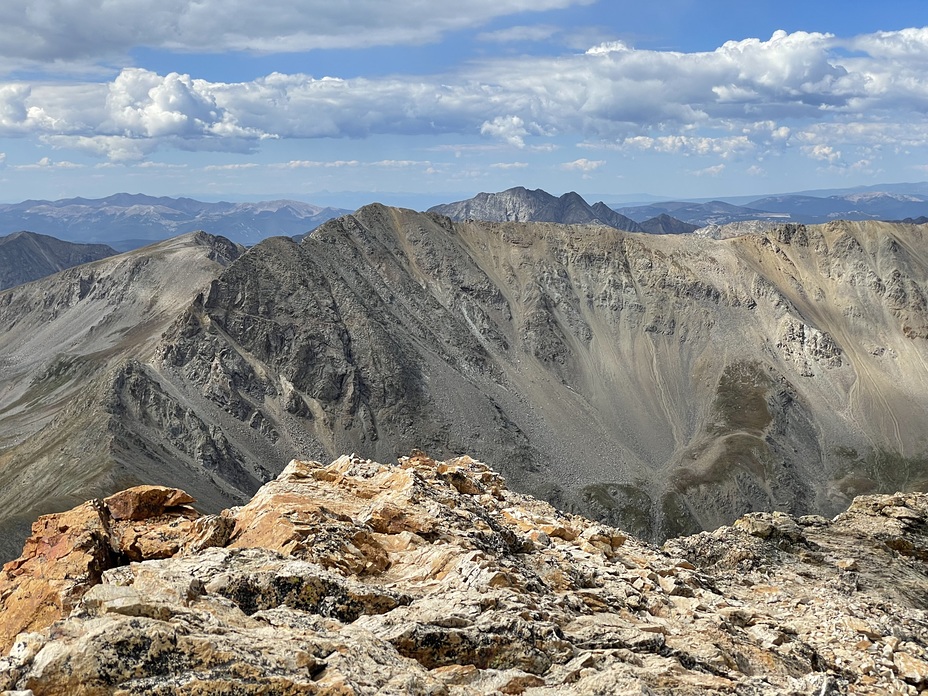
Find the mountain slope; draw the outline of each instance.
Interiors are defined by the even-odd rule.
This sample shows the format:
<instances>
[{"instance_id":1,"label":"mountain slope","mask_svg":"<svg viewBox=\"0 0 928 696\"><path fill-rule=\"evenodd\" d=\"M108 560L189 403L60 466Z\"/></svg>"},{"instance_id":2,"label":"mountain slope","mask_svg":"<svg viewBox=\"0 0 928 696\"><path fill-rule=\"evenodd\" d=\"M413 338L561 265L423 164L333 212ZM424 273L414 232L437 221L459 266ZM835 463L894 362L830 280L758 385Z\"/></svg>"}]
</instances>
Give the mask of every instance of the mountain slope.
<instances>
[{"instance_id":1,"label":"mountain slope","mask_svg":"<svg viewBox=\"0 0 928 696\"><path fill-rule=\"evenodd\" d=\"M277 237L258 244L217 274L208 289L177 312L155 350L119 367L101 392L113 436L114 460L145 462L143 481L173 486L193 476L198 499L213 484L208 504L246 494L272 474L267 463L299 456L324 460L346 450L387 461L418 446L443 457L468 452L499 464L514 487L652 537L718 526L749 510L773 509L834 514L859 492L918 488L928 485L928 458L923 425L928 414L928 230L918 226L841 222L818 227L786 226L720 241L684 235L635 235L607 228L533 223L452 222L445 217L373 205L320 227L300 243ZM48 472L90 465L73 452L60 458L57 441L46 447ZM43 385L56 374L54 363L42 366ZM55 427L72 422L62 414Z\"/></svg>"},{"instance_id":2,"label":"mountain slope","mask_svg":"<svg viewBox=\"0 0 928 696\"><path fill-rule=\"evenodd\" d=\"M169 467L180 459L171 450L169 417L162 417L159 449L145 451L123 431L116 398L143 361L150 360L163 332L224 267L243 250L223 239L197 232L140 250L69 269L53 276L0 293L0 507L4 511L0 519L0 552L7 554L17 545L34 514L63 508L85 498L88 491L107 492L161 473L194 482L195 474L185 465L180 470ZM220 505L234 501L214 483L198 487L207 504ZM195 422L195 414L174 414L173 418ZM156 406L148 396L147 408Z\"/></svg>"},{"instance_id":3,"label":"mountain slope","mask_svg":"<svg viewBox=\"0 0 928 696\"><path fill-rule=\"evenodd\" d=\"M687 234L699 229L699 225L685 222L664 213L654 217L643 221L639 224L643 231L652 234Z\"/></svg>"},{"instance_id":4,"label":"mountain slope","mask_svg":"<svg viewBox=\"0 0 928 696\"><path fill-rule=\"evenodd\" d=\"M767 210L753 204L749 207L730 204L722 201L713 201L701 203L669 201L655 204L619 208L617 212L641 222L664 215L670 215L683 222L701 227L726 224L733 222L753 220L771 220L778 219L785 222L793 220L790 212L784 212Z\"/></svg>"},{"instance_id":5,"label":"mountain slope","mask_svg":"<svg viewBox=\"0 0 928 696\"><path fill-rule=\"evenodd\" d=\"M117 254L115 250L105 245L74 244L44 235L27 232L19 232L0 238L0 291L8 288L38 279L68 268Z\"/></svg>"},{"instance_id":6,"label":"mountain slope","mask_svg":"<svg viewBox=\"0 0 928 696\"><path fill-rule=\"evenodd\" d=\"M917 194L906 194L875 191L867 191L824 197L804 196L796 194L766 197L747 204L751 207L777 212L788 213L793 221L810 223L823 222L837 218L856 220L889 220L924 215L928 210L928 196Z\"/></svg>"},{"instance_id":7,"label":"mountain slope","mask_svg":"<svg viewBox=\"0 0 928 696\"><path fill-rule=\"evenodd\" d=\"M921 228L873 224L794 227L719 242L677 237L638 237L594 228L533 224L450 223L443 218L374 206L319 228L300 245L272 239L251 250L220 277L204 301L167 335L160 372L192 399L208 393L216 419L230 415L311 456L351 450L387 459L418 445L444 454L470 450L502 462L514 484L556 502L657 535L720 524L749 509L785 508L798 512L837 510L859 491L926 484L921 421L928 412L925 291L928 273Z\"/></svg>"}]
</instances>

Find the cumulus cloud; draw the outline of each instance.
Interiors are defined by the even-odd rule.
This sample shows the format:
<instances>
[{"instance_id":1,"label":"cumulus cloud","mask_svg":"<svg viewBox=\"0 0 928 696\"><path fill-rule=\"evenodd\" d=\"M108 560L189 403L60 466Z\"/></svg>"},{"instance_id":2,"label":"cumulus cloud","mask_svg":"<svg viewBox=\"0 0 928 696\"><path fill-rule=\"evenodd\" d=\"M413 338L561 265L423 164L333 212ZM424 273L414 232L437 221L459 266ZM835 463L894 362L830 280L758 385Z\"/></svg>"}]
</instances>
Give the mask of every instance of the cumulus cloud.
<instances>
[{"instance_id":1,"label":"cumulus cloud","mask_svg":"<svg viewBox=\"0 0 928 696\"><path fill-rule=\"evenodd\" d=\"M635 150L650 150L661 153L691 155L720 155L725 158L750 152L755 149L755 143L746 135L722 137L710 137L681 135L657 136L633 136L625 139L614 149Z\"/></svg>"},{"instance_id":2,"label":"cumulus cloud","mask_svg":"<svg viewBox=\"0 0 928 696\"><path fill-rule=\"evenodd\" d=\"M0 4L0 56L38 61L71 60L126 54L132 47L142 46L187 52L223 52L228 51L289 52L328 48L357 48L375 45L419 44L436 41L446 32L480 26L493 19L522 12L560 9L590 3L594 0L459 0L452 5L424 0L356 0L348 4L321 0L266 0L258 4L250 0L126 0L119 2L101 2L97 0L37 0L29 2L11 2Z\"/></svg>"},{"instance_id":3,"label":"cumulus cloud","mask_svg":"<svg viewBox=\"0 0 928 696\"><path fill-rule=\"evenodd\" d=\"M527 162L500 162L496 163L493 163L489 165L492 168L504 170L515 169L519 169L526 168L529 166Z\"/></svg>"},{"instance_id":4,"label":"cumulus cloud","mask_svg":"<svg viewBox=\"0 0 928 696\"><path fill-rule=\"evenodd\" d=\"M841 152L828 145L818 144L810 146L803 146L802 152L813 159L827 162L832 164L840 160L842 156Z\"/></svg>"},{"instance_id":5,"label":"cumulus cloud","mask_svg":"<svg viewBox=\"0 0 928 696\"><path fill-rule=\"evenodd\" d=\"M57 161L53 161L48 157L44 157L34 163L18 165L13 166L12 169L23 170L41 170L64 169L76 169L83 168L83 165L65 160Z\"/></svg>"},{"instance_id":6,"label":"cumulus cloud","mask_svg":"<svg viewBox=\"0 0 928 696\"><path fill-rule=\"evenodd\" d=\"M614 41L586 51L557 57L513 57L472 63L451 74L346 79L275 73L247 82L213 82L177 73L161 74L136 68L125 69L109 82L38 83L0 82L0 137L39 137L53 147L78 149L119 161L139 160L163 148L253 152L267 139L310 138L362 138L380 134L483 136L497 143L442 146L457 153L475 149L553 150L553 136L576 136L584 147L733 158L756 157L797 144L810 156L828 162L828 149L850 156L848 148L923 147L928 144L928 129L922 116L928 109L928 83L921 54L928 54L928 30L904 30L842 40L828 34L775 32L768 40L751 39L729 42L714 51L691 53L634 49ZM466 0L486 14L495 6L528 9L529 2ZM181 48L185 11L175 7ZM23 10L0 9L0 38L4 19ZM423 2L421 13L450 13ZM335 166L331 163L301 162L290 167ZM371 13L378 16L382 3L371 3ZM547 0L544 8L570 0ZM50 0L41 7L57 6Z\"/></svg>"},{"instance_id":7,"label":"cumulus cloud","mask_svg":"<svg viewBox=\"0 0 928 696\"><path fill-rule=\"evenodd\" d=\"M519 116L497 116L491 121L485 121L480 128L480 133L486 135L501 139L513 146L519 148L525 147L524 137L530 134L526 128L524 122Z\"/></svg>"},{"instance_id":8,"label":"cumulus cloud","mask_svg":"<svg viewBox=\"0 0 928 696\"><path fill-rule=\"evenodd\" d=\"M718 176L723 173L726 168L725 164L719 164L690 172L696 176L709 176L713 177Z\"/></svg>"},{"instance_id":9,"label":"cumulus cloud","mask_svg":"<svg viewBox=\"0 0 928 696\"><path fill-rule=\"evenodd\" d=\"M570 171L571 170L584 172L588 173L600 168L606 163L604 160L591 160L582 158L571 162L563 163L560 168Z\"/></svg>"}]
</instances>

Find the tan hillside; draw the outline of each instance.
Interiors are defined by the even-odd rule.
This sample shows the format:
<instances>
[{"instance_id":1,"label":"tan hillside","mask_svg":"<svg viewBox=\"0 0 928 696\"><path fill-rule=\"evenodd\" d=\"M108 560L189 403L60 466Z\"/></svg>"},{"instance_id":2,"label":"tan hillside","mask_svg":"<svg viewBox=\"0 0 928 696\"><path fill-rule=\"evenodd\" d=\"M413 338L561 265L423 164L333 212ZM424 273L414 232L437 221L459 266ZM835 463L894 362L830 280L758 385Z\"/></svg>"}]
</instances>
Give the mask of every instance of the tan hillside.
<instances>
[{"instance_id":1,"label":"tan hillside","mask_svg":"<svg viewBox=\"0 0 928 696\"><path fill-rule=\"evenodd\" d=\"M295 457L326 459L347 451L387 462L417 446L443 458L468 453L499 464L513 487L653 539L715 527L754 509L835 515L858 493L924 489L926 482L928 267L924 227L873 222L781 227L723 240L635 234L609 228L532 223L452 222L445 217L374 205L322 226L299 244L285 238L267 239L228 264L201 246L191 273L178 263L138 258L138 279L100 272L87 287L116 283L123 291L83 296L81 269L59 277L70 287L34 284L0 295L0 317L18 376L0 386L4 449L0 455L4 513L18 520L138 482L184 487L212 511L246 498L275 474L272 463ZM98 313L117 312L102 325ZM23 312L36 305L46 314Z\"/></svg>"}]
</instances>

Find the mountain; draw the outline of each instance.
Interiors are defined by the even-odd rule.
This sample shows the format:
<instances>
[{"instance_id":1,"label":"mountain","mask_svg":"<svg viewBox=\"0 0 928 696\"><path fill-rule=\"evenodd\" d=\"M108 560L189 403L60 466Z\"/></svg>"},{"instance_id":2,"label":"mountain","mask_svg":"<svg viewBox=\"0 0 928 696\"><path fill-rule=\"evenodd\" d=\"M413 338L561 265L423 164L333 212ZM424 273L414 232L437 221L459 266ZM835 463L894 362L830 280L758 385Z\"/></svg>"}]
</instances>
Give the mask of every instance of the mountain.
<instances>
[{"instance_id":1,"label":"mountain","mask_svg":"<svg viewBox=\"0 0 928 696\"><path fill-rule=\"evenodd\" d=\"M652 234L686 234L691 233L699 229L698 225L688 223L665 214L660 214L657 216L643 221L639 224L643 231Z\"/></svg>"},{"instance_id":2,"label":"mountain","mask_svg":"<svg viewBox=\"0 0 928 696\"><path fill-rule=\"evenodd\" d=\"M56 273L62 270L117 254L114 249L105 245L93 245L69 243L49 236L25 232L18 232L0 238L0 291L8 288Z\"/></svg>"},{"instance_id":3,"label":"mountain","mask_svg":"<svg viewBox=\"0 0 928 696\"><path fill-rule=\"evenodd\" d=\"M761 209L752 204L751 207L734 205L721 201L713 201L702 203L670 201L640 206L618 208L618 212L640 222L663 215L670 215L679 220L698 227L727 224L733 222L753 220L777 220L784 222L791 219L789 214Z\"/></svg>"},{"instance_id":4,"label":"mountain","mask_svg":"<svg viewBox=\"0 0 928 696\"><path fill-rule=\"evenodd\" d=\"M496 471L466 456L440 462L415 452L392 465L344 455L330 464L294 460L245 505L204 517L186 492L171 488L135 487L38 520L21 556L0 574L0 689L6 694L236 694L531 695L646 694L654 696L912 694L928 683L925 611L928 607L928 495L860 496L836 519L755 512L711 533L671 540L660 550L609 526L557 511L550 506L510 490Z\"/></svg>"},{"instance_id":5,"label":"mountain","mask_svg":"<svg viewBox=\"0 0 928 696\"><path fill-rule=\"evenodd\" d=\"M767 196L745 201L745 205L736 205L725 201L691 202L672 201L636 206L616 208L619 213L639 222L664 214L700 227L720 226L736 222L765 221L770 222L795 222L809 224L824 223L836 219L889 221L915 218L928 214L928 194L873 190L863 190L831 195L826 197L803 194L786 194Z\"/></svg>"},{"instance_id":6,"label":"mountain","mask_svg":"<svg viewBox=\"0 0 928 696\"><path fill-rule=\"evenodd\" d=\"M890 220L917 217L928 213L928 195L894 193L879 191L867 191L824 197L793 195L773 196L759 199L749 203L751 207L776 212L788 213L791 220L808 223L824 222L833 219L867 220L865 219Z\"/></svg>"},{"instance_id":7,"label":"mountain","mask_svg":"<svg viewBox=\"0 0 928 696\"><path fill-rule=\"evenodd\" d=\"M208 203L186 198L170 198L121 193L101 199L76 198L53 201L26 201L15 204L0 205L0 233L25 229L71 241L109 243L124 251L185 233L202 230L224 236L238 243L250 245L267 237L279 235L290 236L303 234L327 220L350 211L316 206L296 201L283 200L254 203Z\"/></svg>"},{"instance_id":8,"label":"mountain","mask_svg":"<svg viewBox=\"0 0 928 696\"><path fill-rule=\"evenodd\" d=\"M157 443L148 450L144 441L136 441L120 422L119 395L131 388L131 374L153 358L161 335L226 266L244 250L225 239L195 232L139 250L93 262L0 293L0 495L0 553L7 557L16 547L36 514L66 508L90 495L99 495L157 476L185 481L207 505L220 506L240 501L202 472L203 485L197 485L193 462L203 439L193 432L198 422L195 413L147 413L136 428L152 427L155 420L167 429L156 433ZM134 412L158 409L157 395L135 394L146 402L133 404ZM172 431L171 418L182 421L183 442ZM186 455L177 454L177 447L189 450Z\"/></svg>"},{"instance_id":9,"label":"mountain","mask_svg":"<svg viewBox=\"0 0 928 696\"><path fill-rule=\"evenodd\" d=\"M432 207L428 211L444 215L459 222L470 219L492 221L549 222L567 224L599 224L634 232L643 231L641 227L631 219L619 214L600 202L590 206L579 194L572 192L556 197L540 189L530 190L523 187L515 187L499 193L481 193L471 199Z\"/></svg>"},{"instance_id":10,"label":"mountain","mask_svg":"<svg viewBox=\"0 0 928 696\"><path fill-rule=\"evenodd\" d=\"M270 463L298 457L326 460L348 451L387 462L417 446L442 458L467 452L498 465L516 489L655 539L725 525L751 509L835 515L858 493L920 489L928 485L928 457L923 426L928 416L928 228L868 221L786 226L721 240L684 235L640 235L600 226L452 221L442 216L372 205L319 227L300 243L273 237L242 253L212 237L178 242L195 274L157 248L106 260L0 294L0 513L9 525L88 495L101 496L135 483L182 485L210 511L241 502L276 473Z\"/></svg>"}]
</instances>

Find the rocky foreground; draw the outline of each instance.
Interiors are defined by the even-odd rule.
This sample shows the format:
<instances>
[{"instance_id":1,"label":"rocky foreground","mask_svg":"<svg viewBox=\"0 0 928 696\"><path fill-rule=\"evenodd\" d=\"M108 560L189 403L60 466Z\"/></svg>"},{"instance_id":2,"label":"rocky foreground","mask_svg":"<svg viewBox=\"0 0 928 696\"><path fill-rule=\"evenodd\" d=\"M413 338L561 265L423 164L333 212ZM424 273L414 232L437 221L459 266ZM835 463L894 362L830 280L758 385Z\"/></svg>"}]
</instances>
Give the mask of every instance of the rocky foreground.
<instances>
[{"instance_id":1,"label":"rocky foreground","mask_svg":"<svg viewBox=\"0 0 928 696\"><path fill-rule=\"evenodd\" d=\"M418 453L393 467L345 455L330 465L295 460L245 506L200 517L183 491L146 485L37 521L21 557L4 567L0 583L0 689L5 694L413 694L928 694L928 494L861 496L835 520L756 512L714 532L676 539L658 549L599 523L560 513L546 503L509 491L497 473L467 457L438 462Z\"/></svg>"}]
</instances>

